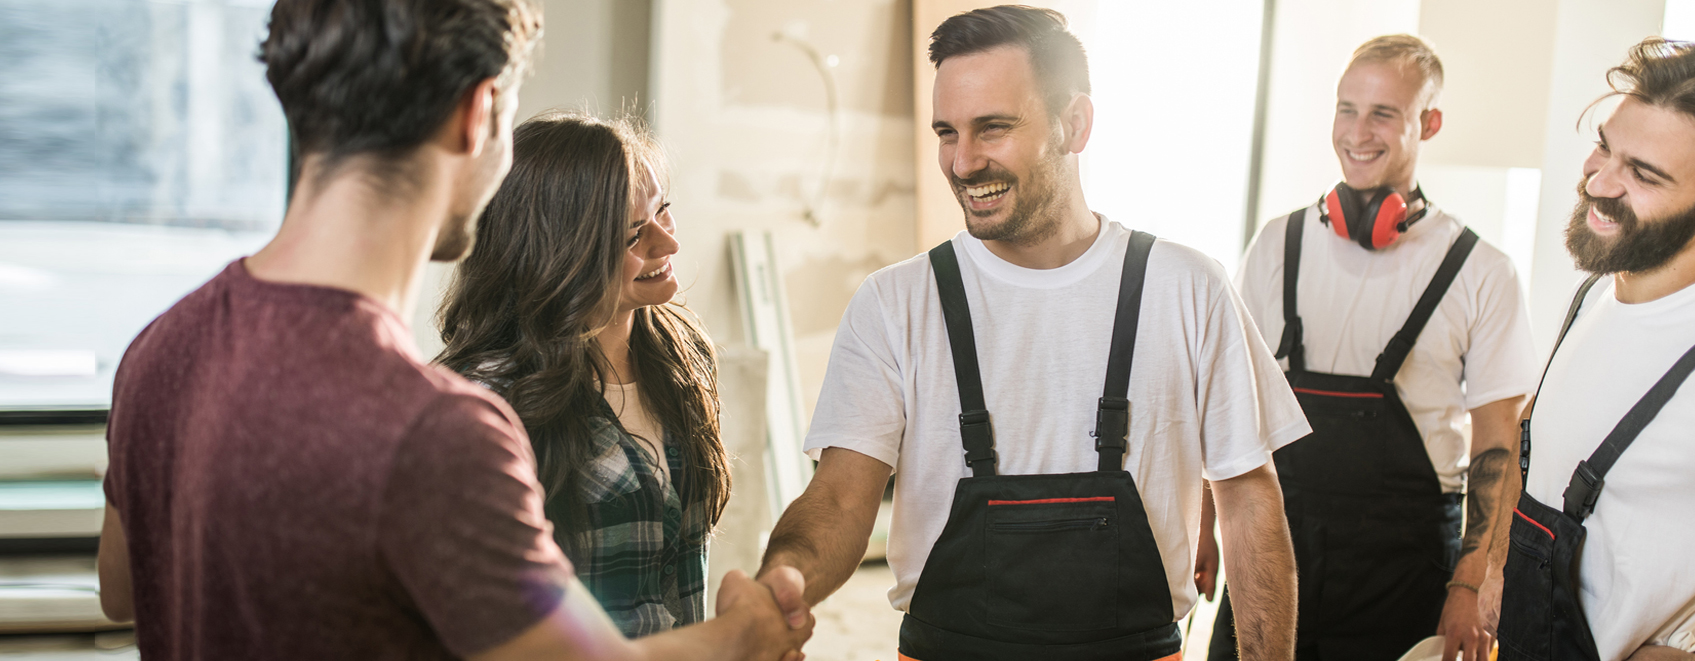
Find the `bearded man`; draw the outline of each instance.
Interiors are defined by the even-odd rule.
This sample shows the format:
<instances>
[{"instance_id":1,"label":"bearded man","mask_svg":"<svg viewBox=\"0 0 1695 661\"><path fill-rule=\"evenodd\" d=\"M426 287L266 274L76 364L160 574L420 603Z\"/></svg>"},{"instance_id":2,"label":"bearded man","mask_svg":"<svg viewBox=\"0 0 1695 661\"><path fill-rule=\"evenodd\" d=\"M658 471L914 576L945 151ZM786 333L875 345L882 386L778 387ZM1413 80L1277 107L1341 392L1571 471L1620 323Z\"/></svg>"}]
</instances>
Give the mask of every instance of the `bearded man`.
<instances>
[{"instance_id":1,"label":"bearded man","mask_svg":"<svg viewBox=\"0 0 1695 661\"><path fill-rule=\"evenodd\" d=\"M1695 366L1695 141L1695 45L1652 38L1634 47L1625 63L1609 71L1609 81L1621 102L1600 128L1596 147L1586 161L1565 243L1579 268L1591 274L1575 295L1521 436L1519 472L1524 484L1513 517L1506 557L1499 636L1501 660L1695 660L1695 562L1690 561L1695 532L1688 522L1695 505L1695 393L1679 389Z\"/></svg>"},{"instance_id":2,"label":"bearded man","mask_svg":"<svg viewBox=\"0 0 1695 661\"><path fill-rule=\"evenodd\" d=\"M1309 433L1298 404L1218 263L1191 249L1134 231L1088 210L1077 166L1094 121L1084 50L1056 11L1004 5L953 16L933 33L928 54L937 67L932 125L939 139L938 160L962 208L967 229L932 251L870 275L845 312L805 448L820 462L807 491L788 508L771 535L761 578L792 566L804 574L805 600L815 604L843 584L861 560L889 474L897 470L888 558L896 577L890 603L906 613L898 642L902 659L1106 659L1140 661L1180 657L1178 626L1197 599L1192 575L1203 478L1214 481L1245 659L1288 659L1292 656L1295 572L1271 451Z\"/></svg>"}]
</instances>

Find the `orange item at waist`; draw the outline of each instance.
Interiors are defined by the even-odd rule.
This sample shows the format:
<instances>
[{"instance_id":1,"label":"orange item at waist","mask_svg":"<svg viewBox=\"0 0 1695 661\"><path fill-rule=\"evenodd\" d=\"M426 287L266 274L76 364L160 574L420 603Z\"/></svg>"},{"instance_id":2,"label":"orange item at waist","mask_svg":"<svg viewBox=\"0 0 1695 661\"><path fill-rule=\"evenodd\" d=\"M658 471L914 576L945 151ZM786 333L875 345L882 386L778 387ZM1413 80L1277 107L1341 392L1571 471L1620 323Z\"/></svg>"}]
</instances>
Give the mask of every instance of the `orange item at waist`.
<instances>
[{"instance_id":1,"label":"orange item at waist","mask_svg":"<svg viewBox=\"0 0 1695 661\"><path fill-rule=\"evenodd\" d=\"M1157 661L1182 661L1182 654L1181 652L1156 660ZM899 661L919 661L919 660L897 652L898 658Z\"/></svg>"}]
</instances>

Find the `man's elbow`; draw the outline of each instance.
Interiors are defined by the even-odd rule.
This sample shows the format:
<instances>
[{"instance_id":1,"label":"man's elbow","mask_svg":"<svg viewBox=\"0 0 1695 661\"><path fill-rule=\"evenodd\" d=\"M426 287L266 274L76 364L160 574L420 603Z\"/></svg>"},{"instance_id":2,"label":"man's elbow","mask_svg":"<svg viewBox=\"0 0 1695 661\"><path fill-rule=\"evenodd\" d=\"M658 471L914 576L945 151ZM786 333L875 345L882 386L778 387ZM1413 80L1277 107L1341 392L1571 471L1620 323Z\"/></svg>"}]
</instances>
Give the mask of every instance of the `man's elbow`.
<instances>
[{"instance_id":1,"label":"man's elbow","mask_svg":"<svg viewBox=\"0 0 1695 661\"><path fill-rule=\"evenodd\" d=\"M129 563L127 539L117 509L108 502L105 510L96 562L99 582L99 597L102 613L113 622L129 622L134 619L133 586Z\"/></svg>"},{"instance_id":2,"label":"man's elbow","mask_svg":"<svg viewBox=\"0 0 1695 661\"><path fill-rule=\"evenodd\" d=\"M126 594L122 599L113 593L117 592L102 589L100 593L100 603L102 612L105 617L113 622L122 623L132 622L134 618L133 604Z\"/></svg>"}]
</instances>

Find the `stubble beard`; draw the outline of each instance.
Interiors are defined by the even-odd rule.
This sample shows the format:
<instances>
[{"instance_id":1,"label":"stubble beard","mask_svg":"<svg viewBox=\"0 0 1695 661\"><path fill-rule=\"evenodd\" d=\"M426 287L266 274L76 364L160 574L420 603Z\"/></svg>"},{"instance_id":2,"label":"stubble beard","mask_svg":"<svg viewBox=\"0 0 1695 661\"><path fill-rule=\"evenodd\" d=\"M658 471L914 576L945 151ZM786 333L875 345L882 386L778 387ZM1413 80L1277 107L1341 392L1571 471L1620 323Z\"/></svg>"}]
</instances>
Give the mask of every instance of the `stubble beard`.
<instances>
[{"instance_id":1,"label":"stubble beard","mask_svg":"<svg viewBox=\"0 0 1695 661\"><path fill-rule=\"evenodd\" d=\"M1621 198L1594 198L1586 192L1585 180L1580 180L1577 190L1578 200L1566 230L1565 244L1579 269L1593 274L1636 273L1651 272L1663 266L1683 251L1695 236L1695 206L1665 219L1649 222L1642 222ZM1591 207L1618 224L1618 233L1612 237L1600 237L1588 225L1587 216Z\"/></svg>"},{"instance_id":2,"label":"stubble beard","mask_svg":"<svg viewBox=\"0 0 1695 661\"><path fill-rule=\"evenodd\" d=\"M950 177L956 192L956 197L964 212L967 231L972 237L985 241L999 241L1027 247L1040 243L1058 232L1061 220L1055 210L1058 197L1058 183L1063 172L1064 153L1057 144L1050 146L1047 155L1038 164L1025 182L1000 171L985 172L985 176L964 180ZM971 209L965 187L995 181L1005 181L1015 184L1017 199L1004 220L998 224L974 223L973 220L992 216L996 211L979 212Z\"/></svg>"}]
</instances>

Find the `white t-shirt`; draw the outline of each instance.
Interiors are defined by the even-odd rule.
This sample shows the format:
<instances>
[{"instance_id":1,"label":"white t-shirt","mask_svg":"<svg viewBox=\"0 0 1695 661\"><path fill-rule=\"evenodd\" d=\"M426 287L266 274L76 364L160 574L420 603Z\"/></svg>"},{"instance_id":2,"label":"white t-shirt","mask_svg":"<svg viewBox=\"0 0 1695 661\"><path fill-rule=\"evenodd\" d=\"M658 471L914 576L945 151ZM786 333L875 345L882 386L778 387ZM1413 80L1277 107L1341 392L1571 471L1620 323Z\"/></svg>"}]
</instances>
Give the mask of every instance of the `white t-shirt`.
<instances>
[{"instance_id":1,"label":"white t-shirt","mask_svg":"<svg viewBox=\"0 0 1695 661\"><path fill-rule=\"evenodd\" d=\"M1695 383L1686 382L1609 471L1594 513L1583 522L1588 531L1579 569L1581 600L1603 660L1623 659L1646 642L1677 645L1695 652L1695 611L1688 608L1695 598L1695 474ZM1616 299L1611 278L1605 278L1592 289L1577 318L1551 362L1533 411L1531 468L1525 488L1532 497L1556 510L1562 507L1564 491L1578 462L1587 459L1628 411L1695 342L1695 286L1644 304L1622 304Z\"/></svg>"},{"instance_id":2,"label":"white t-shirt","mask_svg":"<svg viewBox=\"0 0 1695 661\"><path fill-rule=\"evenodd\" d=\"M1469 410L1504 399L1533 393L1539 375L1524 299L1514 267L1502 251L1479 240L1421 334L1394 382L1401 398L1424 440L1428 454L1446 493L1463 492L1470 454L1464 430ZM1371 253L1320 222L1316 204L1305 213L1297 302L1303 323L1307 371L1368 377L1389 340L1401 329L1463 227L1457 220L1436 207L1390 247ZM1250 247L1236 278L1244 302L1263 336L1276 344L1283 334L1283 270L1287 216L1268 222Z\"/></svg>"},{"instance_id":3,"label":"white t-shirt","mask_svg":"<svg viewBox=\"0 0 1695 661\"><path fill-rule=\"evenodd\" d=\"M1267 463L1273 450L1310 432L1306 420L1265 344L1249 323L1219 263L1194 250L1161 240L1153 248L1148 266L1129 393L1132 414L1126 468L1133 474L1163 558L1177 618L1187 614L1195 599L1192 567L1199 522L1202 479L1227 480ZM906 610L928 555L947 520L957 481L968 476L958 424L960 401L940 303L927 254L872 273L854 296L841 322L805 449L816 459L828 447L848 448L893 466L897 472L888 559L898 581L889 594L893 607ZM1128 230L1104 219L1094 244L1072 263L1050 270L1023 269L994 256L981 242L962 232L953 239L972 316L987 406L992 416L1000 474L1050 474L1095 471L1099 465L1091 434L1103 385Z\"/></svg>"}]
</instances>

